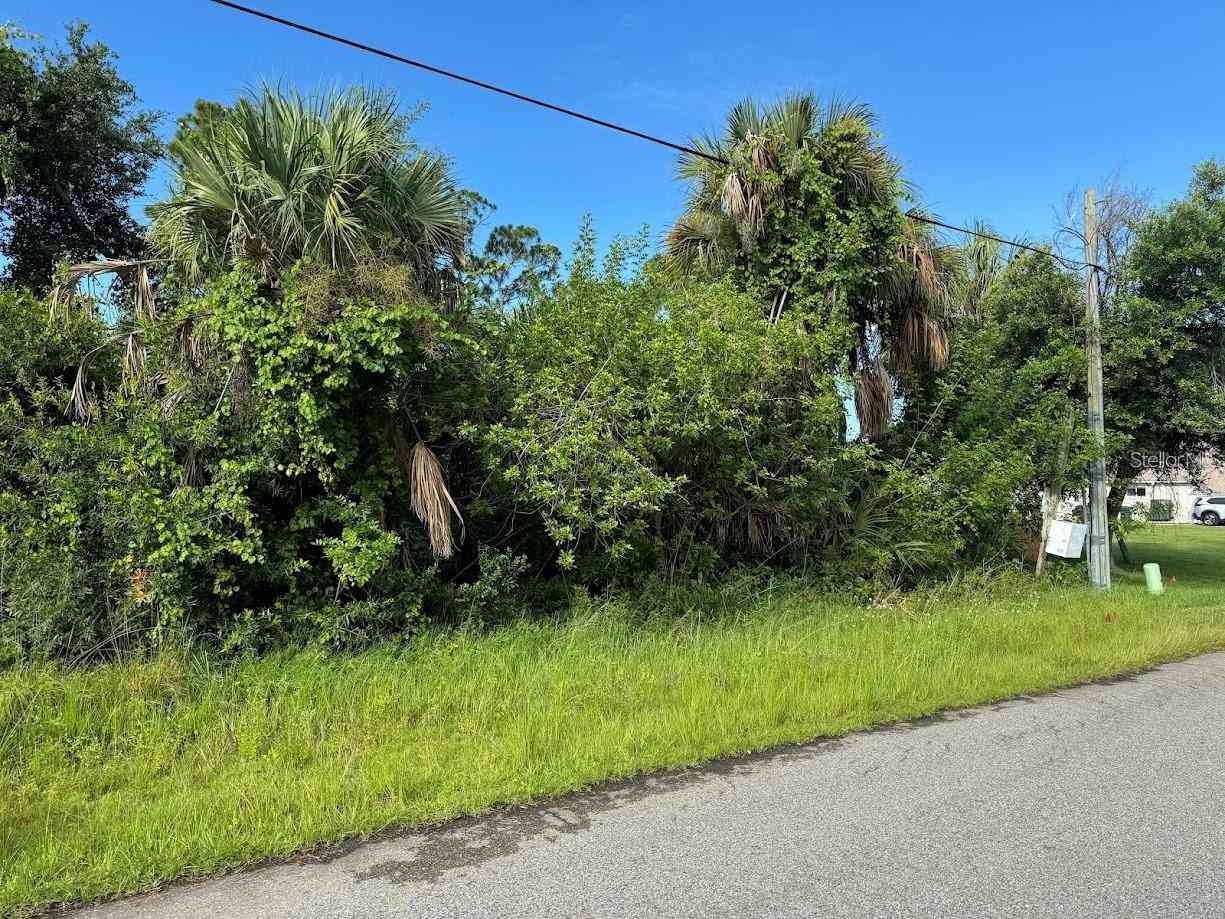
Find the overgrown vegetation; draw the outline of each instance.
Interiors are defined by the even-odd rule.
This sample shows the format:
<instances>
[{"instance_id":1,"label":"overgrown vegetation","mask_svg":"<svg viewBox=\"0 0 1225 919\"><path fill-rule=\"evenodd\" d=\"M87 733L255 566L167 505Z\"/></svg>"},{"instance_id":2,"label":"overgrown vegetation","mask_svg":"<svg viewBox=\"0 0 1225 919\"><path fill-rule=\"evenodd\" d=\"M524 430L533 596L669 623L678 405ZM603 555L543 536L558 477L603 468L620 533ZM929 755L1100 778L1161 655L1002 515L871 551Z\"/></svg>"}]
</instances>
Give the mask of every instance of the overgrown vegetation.
<instances>
[{"instance_id":1,"label":"overgrown vegetation","mask_svg":"<svg viewBox=\"0 0 1225 919\"><path fill-rule=\"evenodd\" d=\"M773 106L737 105L722 136L694 142L725 163L686 155L680 165L692 197L657 257L646 236L599 245L589 223L567 263L529 227L493 227L481 248L475 238L492 205L453 184L446 159L418 148L393 97L364 88L312 97L266 87L227 105L201 100L168 147L177 178L167 199L150 207L152 258L137 258L144 244L107 253L64 241L59 255L93 259L58 272L48 292L0 291L4 371L0 385L7 450L0 458L0 660L92 661L133 649L191 641L229 653L308 645L339 650L412 635L428 622L491 625L565 604L575 588L592 594L782 574L871 597L986 561L1018 560L1034 537L1041 488L1064 489L1090 455L1074 407L1083 401L1077 279L1040 255L1015 259L985 244L954 249L910 217L906 186L866 107L793 96ZM1134 229L1136 257L1111 285L1105 336L1111 378L1130 382L1112 397L1112 457L1132 446L1209 450L1220 446L1222 309L1211 277L1178 271L1203 251L1167 256L1175 222L1210 245L1222 200L1216 166L1205 165L1188 201ZM25 174L6 166L12 208L38 189ZM114 106L97 113L127 137L140 125ZM110 66L106 49L85 45L74 30L70 53ZM14 66L32 61L8 36L3 47ZM1179 321L1170 329L1158 322L1175 299ZM99 292L90 279L110 274L119 282ZM1173 440L1150 420L1166 411Z\"/></svg>"}]
</instances>

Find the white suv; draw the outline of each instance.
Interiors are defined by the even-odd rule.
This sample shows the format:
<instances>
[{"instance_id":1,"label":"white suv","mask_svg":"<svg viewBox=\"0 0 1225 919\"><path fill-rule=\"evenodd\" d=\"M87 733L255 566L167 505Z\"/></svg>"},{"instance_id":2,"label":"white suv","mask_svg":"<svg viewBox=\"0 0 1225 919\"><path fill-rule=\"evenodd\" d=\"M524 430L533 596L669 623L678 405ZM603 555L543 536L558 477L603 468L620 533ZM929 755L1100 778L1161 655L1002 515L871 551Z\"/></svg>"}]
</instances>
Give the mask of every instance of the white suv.
<instances>
[{"instance_id":1,"label":"white suv","mask_svg":"<svg viewBox=\"0 0 1225 919\"><path fill-rule=\"evenodd\" d=\"M1225 521L1225 495L1215 495L1197 497L1191 513L1192 519L1206 525L1213 526L1218 525Z\"/></svg>"}]
</instances>

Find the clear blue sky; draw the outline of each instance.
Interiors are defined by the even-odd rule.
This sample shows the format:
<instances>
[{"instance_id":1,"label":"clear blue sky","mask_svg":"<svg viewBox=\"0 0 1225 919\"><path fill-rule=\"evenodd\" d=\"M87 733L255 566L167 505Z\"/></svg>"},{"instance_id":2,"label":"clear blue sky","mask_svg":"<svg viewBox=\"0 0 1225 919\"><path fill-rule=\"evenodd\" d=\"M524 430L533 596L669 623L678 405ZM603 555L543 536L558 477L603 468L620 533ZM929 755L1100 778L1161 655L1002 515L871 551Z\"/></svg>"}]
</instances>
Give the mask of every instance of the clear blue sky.
<instances>
[{"instance_id":1,"label":"clear blue sky","mask_svg":"<svg viewBox=\"0 0 1225 919\"><path fill-rule=\"evenodd\" d=\"M249 4L677 140L717 127L730 104L746 94L767 98L800 88L864 100L877 111L886 141L931 209L953 223L985 218L1006 234L1042 239L1052 231L1054 209L1068 190L1116 172L1165 200L1183 191L1193 162L1225 152L1225 4L1113 2L945 3L620 3L398 3L391 0L246 0ZM537 225L549 240L569 245L582 214L591 212L602 236L632 232L645 223L660 232L677 211L682 197L669 151L195 0L112 0L104 5L74 0L6 0L1 18L56 39L67 19L82 18L120 55L120 68L150 107L178 116L200 96L224 101L264 79L314 87L361 81L393 87L406 103L426 99L432 108L418 128L419 139L451 156L458 178L498 204L497 221Z\"/></svg>"}]
</instances>

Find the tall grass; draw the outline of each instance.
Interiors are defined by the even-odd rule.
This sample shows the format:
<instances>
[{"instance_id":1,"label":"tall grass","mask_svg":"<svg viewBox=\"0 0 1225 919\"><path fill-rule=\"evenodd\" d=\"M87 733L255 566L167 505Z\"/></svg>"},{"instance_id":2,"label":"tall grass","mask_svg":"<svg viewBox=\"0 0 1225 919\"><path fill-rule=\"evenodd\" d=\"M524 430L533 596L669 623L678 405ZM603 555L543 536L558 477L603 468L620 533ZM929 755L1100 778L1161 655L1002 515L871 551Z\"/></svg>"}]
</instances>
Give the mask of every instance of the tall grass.
<instances>
[{"instance_id":1,"label":"tall grass","mask_svg":"<svg viewBox=\"0 0 1225 919\"><path fill-rule=\"evenodd\" d=\"M0 681L0 912L54 901L87 899L147 888L176 875L200 873L396 825L417 824L570 790L594 782L874 725L1111 675L1225 646L1225 530L1165 529L1132 541L1138 561L1159 560L1176 579L1164 597L1148 598L1136 573L1124 573L1112 595L1033 582L1019 575L947 585L874 606L856 606L794 587L745 600L716 614L647 618L615 603L581 608L565 619L517 623L489 634L431 632L412 645L338 658L303 652L223 664L212 658L170 654L78 672L49 667L9 670Z\"/></svg>"}]
</instances>

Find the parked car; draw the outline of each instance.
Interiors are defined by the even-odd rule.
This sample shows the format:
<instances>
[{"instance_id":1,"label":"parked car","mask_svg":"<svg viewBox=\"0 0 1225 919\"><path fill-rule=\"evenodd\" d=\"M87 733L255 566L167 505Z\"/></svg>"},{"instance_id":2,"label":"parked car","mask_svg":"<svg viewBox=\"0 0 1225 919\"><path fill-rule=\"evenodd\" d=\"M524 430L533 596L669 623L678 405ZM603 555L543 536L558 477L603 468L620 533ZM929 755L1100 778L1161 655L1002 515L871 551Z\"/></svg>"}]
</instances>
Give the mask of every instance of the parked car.
<instances>
[{"instance_id":1,"label":"parked car","mask_svg":"<svg viewBox=\"0 0 1225 919\"><path fill-rule=\"evenodd\" d=\"M1197 497L1191 513L1192 519L1209 526L1215 526L1225 522L1225 495L1213 495Z\"/></svg>"}]
</instances>

